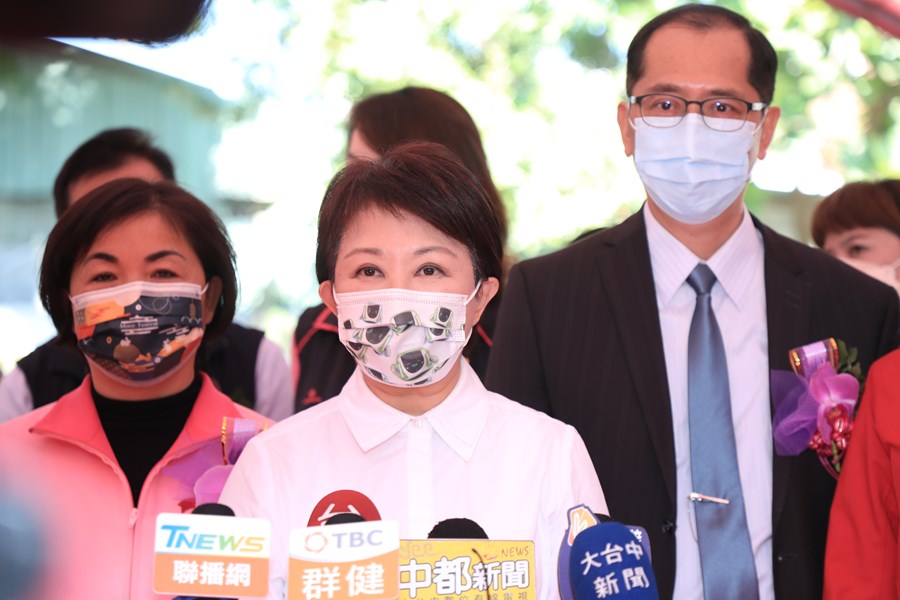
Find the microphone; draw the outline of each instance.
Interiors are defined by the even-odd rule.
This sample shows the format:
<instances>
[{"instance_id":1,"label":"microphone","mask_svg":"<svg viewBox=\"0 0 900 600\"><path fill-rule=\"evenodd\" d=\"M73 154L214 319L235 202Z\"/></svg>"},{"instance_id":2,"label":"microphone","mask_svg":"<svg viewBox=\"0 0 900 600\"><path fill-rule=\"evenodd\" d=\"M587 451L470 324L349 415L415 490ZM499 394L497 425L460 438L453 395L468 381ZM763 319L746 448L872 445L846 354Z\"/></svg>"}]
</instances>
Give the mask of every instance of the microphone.
<instances>
[{"instance_id":1,"label":"microphone","mask_svg":"<svg viewBox=\"0 0 900 600\"><path fill-rule=\"evenodd\" d=\"M361 517L361 521L382 521L380 514L371 499L359 491L353 490L337 490L326 495L319 501L313 509L308 520L307 527L314 527L328 524L333 517L340 514L353 514ZM343 522L360 522L358 521L338 521L334 523Z\"/></svg>"},{"instance_id":2,"label":"microphone","mask_svg":"<svg viewBox=\"0 0 900 600\"><path fill-rule=\"evenodd\" d=\"M326 520L323 524L327 526L330 525L336 525L352 523L366 522L367 520L363 516L350 512L345 513L340 513L334 514Z\"/></svg>"},{"instance_id":3,"label":"microphone","mask_svg":"<svg viewBox=\"0 0 900 600\"><path fill-rule=\"evenodd\" d=\"M197 506L192 510L191 514L198 515L209 515L231 517L235 516L233 509L226 505L218 503L205 503ZM192 596L176 596L172 600L202 600L200 597ZM237 600L228 598L207 598L207 600Z\"/></svg>"},{"instance_id":4,"label":"microphone","mask_svg":"<svg viewBox=\"0 0 900 600\"><path fill-rule=\"evenodd\" d=\"M430 539L490 539L481 526L473 520L466 518L450 518L441 521L436 524L429 533L427 537Z\"/></svg>"},{"instance_id":5,"label":"microphone","mask_svg":"<svg viewBox=\"0 0 900 600\"><path fill-rule=\"evenodd\" d=\"M645 600L658 600L658 590L649 554L629 527L617 522L609 521L586 528L575 538L569 559L569 574L573 599L580 600L602 598L625 598Z\"/></svg>"},{"instance_id":6,"label":"microphone","mask_svg":"<svg viewBox=\"0 0 900 600\"><path fill-rule=\"evenodd\" d=\"M235 512L229 506L218 503L207 503L196 506L191 514L226 516L235 517Z\"/></svg>"}]
</instances>

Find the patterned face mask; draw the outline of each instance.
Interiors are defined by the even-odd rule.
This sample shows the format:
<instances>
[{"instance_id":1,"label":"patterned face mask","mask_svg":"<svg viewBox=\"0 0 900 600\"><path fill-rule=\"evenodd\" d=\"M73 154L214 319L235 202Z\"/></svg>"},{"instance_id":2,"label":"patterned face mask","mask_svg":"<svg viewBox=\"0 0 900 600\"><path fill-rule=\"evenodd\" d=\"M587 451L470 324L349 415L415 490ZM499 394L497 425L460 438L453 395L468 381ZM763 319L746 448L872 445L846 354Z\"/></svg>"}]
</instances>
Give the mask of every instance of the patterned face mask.
<instances>
[{"instance_id":1,"label":"patterned face mask","mask_svg":"<svg viewBox=\"0 0 900 600\"><path fill-rule=\"evenodd\" d=\"M72 304L76 336L79 348L90 362L104 369L110 377L126 385L138 386L155 384L170 376L192 359L202 339L204 332L201 296L207 289L191 283L155 283L136 281L114 287L82 293L70 298Z\"/></svg>"},{"instance_id":2,"label":"patterned face mask","mask_svg":"<svg viewBox=\"0 0 900 600\"><path fill-rule=\"evenodd\" d=\"M340 339L366 375L375 380L399 387L412 387L434 383L443 379L454 365L469 338L466 332L466 308L480 287L480 281L471 295L392 289L347 293L334 293L338 316Z\"/></svg>"}]
</instances>

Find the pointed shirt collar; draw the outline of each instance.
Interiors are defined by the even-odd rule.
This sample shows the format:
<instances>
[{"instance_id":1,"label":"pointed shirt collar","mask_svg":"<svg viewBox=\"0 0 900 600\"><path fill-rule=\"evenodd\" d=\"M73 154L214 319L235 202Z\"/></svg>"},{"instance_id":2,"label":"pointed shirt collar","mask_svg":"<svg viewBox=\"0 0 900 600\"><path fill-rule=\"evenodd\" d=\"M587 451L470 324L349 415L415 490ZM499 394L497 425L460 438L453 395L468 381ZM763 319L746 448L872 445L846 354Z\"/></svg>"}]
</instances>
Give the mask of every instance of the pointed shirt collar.
<instances>
[{"instance_id":1,"label":"pointed shirt collar","mask_svg":"<svg viewBox=\"0 0 900 600\"><path fill-rule=\"evenodd\" d=\"M341 393L342 398L341 415L361 449L366 452L393 437L411 422L421 419L426 420L442 440L457 454L466 461L470 460L487 422L488 409L483 385L466 360L460 358L461 364L459 379L450 394L438 405L420 416L412 416L392 407L377 397L366 384L364 374L357 368Z\"/></svg>"},{"instance_id":2,"label":"pointed shirt collar","mask_svg":"<svg viewBox=\"0 0 900 600\"><path fill-rule=\"evenodd\" d=\"M726 294L739 308L747 301L754 271L746 265L762 264L763 246L761 235L755 228L748 210L743 206L741 223L737 229L706 263L716 276L717 280ZM654 281L660 305L667 305L696 266L703 262L658 222L645 202L643 209Z\"/></svg>"}]
</instances>

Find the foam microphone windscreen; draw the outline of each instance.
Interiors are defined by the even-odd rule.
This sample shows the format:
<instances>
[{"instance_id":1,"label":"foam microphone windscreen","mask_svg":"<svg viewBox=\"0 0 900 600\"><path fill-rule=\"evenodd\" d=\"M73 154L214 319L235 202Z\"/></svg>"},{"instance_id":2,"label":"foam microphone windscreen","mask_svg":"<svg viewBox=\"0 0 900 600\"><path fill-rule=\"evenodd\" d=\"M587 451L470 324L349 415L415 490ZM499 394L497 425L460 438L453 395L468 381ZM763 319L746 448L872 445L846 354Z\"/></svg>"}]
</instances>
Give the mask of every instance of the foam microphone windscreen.
<instances>
[{"instance_id":1,"label":"foam microphone windscreen","mask_svg":"<svg viewBox=\"0 0 900 600\"><path fill-rule=\"evenodd\" d=\"M233 509L226 505L218 503L206 503L196 506L192 512L192 514L212 515L223 516L235 516Z\"/></svg>"},{"instance_id":2,"label":"foam microphone windscreen","mask_svg":"<svg viewBox=\"0 0 900 600\"><path fill-rule=\"evenodd\" d=\"M326 525L335 525L351 523L366 522L366 519L359 514L347 512L349 513L337 513L328 518L323 524Z\"/></svg>"},{"instance_id":3,"label":"foam microphone windscreen","mask_svg":"<svg viewBox=\"0 0 900 600\"><path fill-rule=\"evenodd\" d=\"M474 521L467 518L449 518L437 523L428 535L428 539L489 539L488 535L480 525Z\"/></svg>"}]
</instances>

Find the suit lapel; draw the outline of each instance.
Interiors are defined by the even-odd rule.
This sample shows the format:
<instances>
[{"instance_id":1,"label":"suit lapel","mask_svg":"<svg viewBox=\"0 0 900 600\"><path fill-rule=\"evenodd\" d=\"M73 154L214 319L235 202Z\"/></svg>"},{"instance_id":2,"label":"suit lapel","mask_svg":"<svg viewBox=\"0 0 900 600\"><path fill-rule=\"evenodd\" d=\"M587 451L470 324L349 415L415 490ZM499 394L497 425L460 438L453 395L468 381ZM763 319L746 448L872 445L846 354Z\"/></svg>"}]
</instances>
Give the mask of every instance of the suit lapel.
<instances>
[{"instance_id":1,"label":"suit lapel","mask_svg":"<svg viewBox=\"0 0 900 600\"><path fill-rule=\"evenodd\" d=\"M808 340L809 333L808 318L810 311L810 290L808 282L802 276L802 266L788 245L783 244L779 236L754 218L755 227L762 232L765 251L764 265L766 291L768 348L770 369L789 369L788 352L800 340ZM793 461L789 458L776 455L773 450L773 531L775 531L784 506Z\"/></svg>"},{"instance_id":2,"label":"suit lapel","mask_svg":"<svg viewBox=\"0 0 900 600\"><path fill-rule=\"evenodd\" d=\"M598 256L600 275L608 293L613 320L623 344L622 352L635 389L640 407L647 425L671 501L674 506L676 490L676 475L672 418L659 317L643 214L639 211L606 235L603 240L607 247Z\"/></svg>"}]
</instances>

